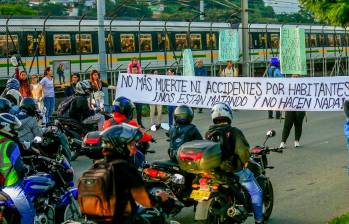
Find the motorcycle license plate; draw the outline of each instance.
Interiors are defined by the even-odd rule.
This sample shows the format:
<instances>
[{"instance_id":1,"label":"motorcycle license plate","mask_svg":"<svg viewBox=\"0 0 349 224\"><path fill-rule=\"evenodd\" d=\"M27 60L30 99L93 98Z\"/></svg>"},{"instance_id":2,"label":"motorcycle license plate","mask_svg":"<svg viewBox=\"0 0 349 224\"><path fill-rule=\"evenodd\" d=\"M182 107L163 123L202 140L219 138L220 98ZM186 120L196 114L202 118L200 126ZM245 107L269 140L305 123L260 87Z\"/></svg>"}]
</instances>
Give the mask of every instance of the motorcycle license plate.
<instances>
[{"instance_id":1,"label":"motorcycle license plate","mask_svg":"<svg viewBox=\"0 0 349 224\"><path fill-rule=\"evenodd\" d=\"M198 200L205 200L209 199L209 197L211 193L210 191L204 190L193 190L190 196L191 199Z\"/></svg>"}]
</instances>

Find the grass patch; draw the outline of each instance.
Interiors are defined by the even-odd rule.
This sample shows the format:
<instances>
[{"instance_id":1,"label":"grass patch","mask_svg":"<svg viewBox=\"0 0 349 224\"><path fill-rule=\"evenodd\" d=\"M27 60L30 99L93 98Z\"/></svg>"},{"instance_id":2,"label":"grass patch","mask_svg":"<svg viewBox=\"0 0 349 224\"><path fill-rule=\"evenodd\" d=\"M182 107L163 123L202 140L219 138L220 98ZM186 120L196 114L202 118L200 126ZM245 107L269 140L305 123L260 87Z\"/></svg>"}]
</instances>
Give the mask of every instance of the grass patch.
<instances>
[{"instance_id":1,"label":"grass patch","mask_svg":"<svg viewBox=\"0 0 349 224\"><path fill-rule=\"evenodd\" d=\"M331 224L349 224L349 213L345 214L341 216L335 218L328 223Z\"/></svg>"}]
</instances>

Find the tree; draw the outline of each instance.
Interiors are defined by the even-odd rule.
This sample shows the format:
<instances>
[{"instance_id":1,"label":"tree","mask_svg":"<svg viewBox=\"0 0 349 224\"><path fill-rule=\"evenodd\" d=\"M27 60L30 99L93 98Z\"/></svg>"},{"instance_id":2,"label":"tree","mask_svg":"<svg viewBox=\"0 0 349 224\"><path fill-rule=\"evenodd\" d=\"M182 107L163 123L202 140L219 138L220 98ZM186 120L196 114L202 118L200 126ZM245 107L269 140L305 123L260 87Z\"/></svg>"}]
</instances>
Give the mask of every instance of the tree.
<instances>
[{"instance_id":1,"label":"tree","mask_svg":"<svg viewBox=\"0 0 349 224\"><path fill-rule=\"evenodd\" d=\"M342 26L344 27L349 25L349 4L348 0L300 0L300 2L305 8L309 10L314 14L315 18L319 19L322 22L326 22L332 25L337 25Z\"/></svg>"},{"instance_id":2,"label":"tree","mask_svg":"<svg viewBox=\"0 0 349 224\"><path fill-rule=\"evenodd\" d=\"M44 3L34 7L32 8L38 12L38 15L42 15L42 16L46 15L57 16L64 16L68 15L67 11L68 9L65 5L61 4Z\"/></svg>"},{"instance_id":3,"label":"tree","mask_svg":"<svg viewBox=\"0 0 349 224\"><path fill-rule=\"evenodd\" d=\"M297 23L308 24L312 24L317 23L311 13L303 8L301 8L299 12L295 13L287 13L277 14L277 18L278 22L283 23Z\"/></svg>"},{"instance_id":4,"label":"tree","mask_svg":"<svg viewBox=\"0 0 349 224\"><path fill-rule=\"evenodd\" d=\"M25 5L19 4L1 4L0 7L0 15L13 15L17 16L28 15L37 15L37 12L31 8Z\"/></svg>"}]
</instances>

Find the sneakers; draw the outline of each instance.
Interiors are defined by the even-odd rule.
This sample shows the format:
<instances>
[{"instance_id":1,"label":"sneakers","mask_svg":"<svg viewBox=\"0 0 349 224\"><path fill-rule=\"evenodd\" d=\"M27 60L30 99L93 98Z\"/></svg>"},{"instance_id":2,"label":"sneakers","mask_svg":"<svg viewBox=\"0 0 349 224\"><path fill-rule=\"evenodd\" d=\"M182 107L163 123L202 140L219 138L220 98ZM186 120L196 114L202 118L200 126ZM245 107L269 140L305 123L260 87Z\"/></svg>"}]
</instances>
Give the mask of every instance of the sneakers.
<instances>
[{"instance_id":1,"label":"sneakers","mask_svg":"<svg viewBox=\"0 0 349 224\"><path fill-rule=\"evenodd\" d=\"M281 142L279 148L282 149L286 148L286 146L285 142Z\"/></svg>"},{"instance_id":2,"label":"sneakers","mask_svg":"<svg viewBox=\"0 0 349 224\"><path fill-rule=\"evenodd\" d=\"M301 146L300 145L299 141L295 141L294 144L295 149L296 148Z\"/></svg>"}]
</instances>

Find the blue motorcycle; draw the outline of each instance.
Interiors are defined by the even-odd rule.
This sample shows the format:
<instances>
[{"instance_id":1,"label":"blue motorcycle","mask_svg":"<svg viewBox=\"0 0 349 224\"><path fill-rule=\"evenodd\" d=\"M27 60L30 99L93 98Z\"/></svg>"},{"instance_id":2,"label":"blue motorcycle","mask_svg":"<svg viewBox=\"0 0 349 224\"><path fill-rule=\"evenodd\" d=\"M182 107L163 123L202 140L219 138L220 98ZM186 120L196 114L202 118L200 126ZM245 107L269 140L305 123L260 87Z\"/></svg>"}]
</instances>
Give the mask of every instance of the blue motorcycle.
<instances>
[{"instance_id":1,"label":"blue motorcycle","mask_svg":"<svg viewBox=\"0 0 349 224\"><path fill-rule=\"evenodd\" d=\"M81 218L81 214L77 200L78 193L73 181L74 175L73 169L67 160L63 156L53 159L45 156L37 155L29 156L22 157L26 164L30 164L31 169L29 174L22 182L22 188L26 194L31 200L36 211L35 223L46 224L62 223L66 220L78 220ZM0 223L20 223L21 218L13 202L5 192L0 191Z\"/></svg>"}]
</instances>

